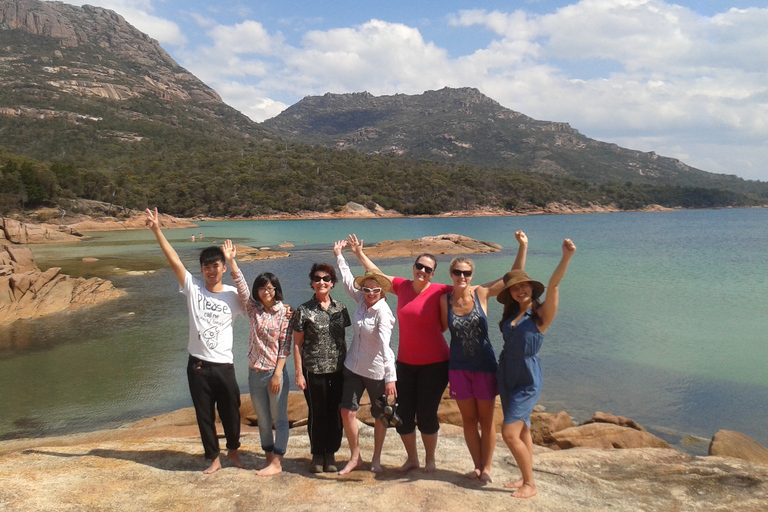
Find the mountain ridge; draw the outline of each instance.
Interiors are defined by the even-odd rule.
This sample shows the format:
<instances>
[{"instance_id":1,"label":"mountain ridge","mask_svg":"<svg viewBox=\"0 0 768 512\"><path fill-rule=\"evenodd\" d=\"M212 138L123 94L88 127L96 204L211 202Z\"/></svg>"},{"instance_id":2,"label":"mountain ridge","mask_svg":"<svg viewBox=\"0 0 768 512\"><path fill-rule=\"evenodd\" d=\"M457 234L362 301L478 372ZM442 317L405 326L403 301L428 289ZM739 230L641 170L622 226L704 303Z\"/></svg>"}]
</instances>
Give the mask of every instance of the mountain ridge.
<instances>
[{"instance_id":1,"label":"mountain ridge","mask_svg":"<svg viewBox=\"0 0 768 512\"><path fill-rule=\"evenodd\" d=\"M691 167L677 159L625 148L586 137L568 123L536 120L524 114L504 107L475 88L445 88L416 95L374 96L368 92L308 96L273 118L261 123L267 128L293 141L353 150L368 154L388 154L428 159L444 163L454 163L506 168L574 177L598 183L613 181L658 184L687 185L729 185L741 189L744 180L735 176L710 173Z\"/></svg>"}]
</instances>

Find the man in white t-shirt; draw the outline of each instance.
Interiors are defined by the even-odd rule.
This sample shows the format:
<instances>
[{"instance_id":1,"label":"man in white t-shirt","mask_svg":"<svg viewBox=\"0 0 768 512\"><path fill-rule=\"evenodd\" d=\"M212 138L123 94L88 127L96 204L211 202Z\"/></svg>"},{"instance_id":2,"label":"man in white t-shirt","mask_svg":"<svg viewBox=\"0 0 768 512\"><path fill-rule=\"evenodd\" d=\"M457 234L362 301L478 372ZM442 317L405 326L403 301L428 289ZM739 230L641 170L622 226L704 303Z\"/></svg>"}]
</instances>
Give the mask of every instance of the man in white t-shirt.
<instances>
[{"instance_id":1,"label":"man in white t-shirt","mask_svg":"<svg viewBox=\"0 0 768 512\"><path fill-rule=\"evenodd\" d=\"M240 430L240 391L236 380L233 362L233 322L235 317L244 313L236 288L222 283L222 278L226 270L225 259L221 247L208 247L199 254L203 281L192 276L186 269L175 251L161 231L157 208L153 211L146 209L146 224L155 235L180 284L180 291L186 297L189 314L189 328L187 377L206 458L211 463L203 473L210 474L221 468L220 452L215 423L215 408L218 410L227 442L228 455L236 467L243 467L238 454Z\"/></svg>"}]
</instances>

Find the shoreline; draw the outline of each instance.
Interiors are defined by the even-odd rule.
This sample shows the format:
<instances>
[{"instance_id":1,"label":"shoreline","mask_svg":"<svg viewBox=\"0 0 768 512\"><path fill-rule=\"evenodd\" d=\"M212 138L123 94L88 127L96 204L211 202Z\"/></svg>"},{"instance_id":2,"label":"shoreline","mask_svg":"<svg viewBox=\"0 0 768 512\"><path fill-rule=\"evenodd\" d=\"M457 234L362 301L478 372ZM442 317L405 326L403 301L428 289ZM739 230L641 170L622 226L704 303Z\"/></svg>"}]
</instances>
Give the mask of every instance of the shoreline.
<instances>
[{"instance_id":1,"label":"shoreline","mask_svg":"<svg viewBox=\"0 0 768 512\"><path fill-rule=\"evenodd\" d=\"M594 205L590 207L575 207L560 203L551 203L544 207L527 210L507 210L500 208L478 208L470 210L459 210L434 214L407 215L391 210L378 209L370 210L360 205L354 207L346 206L340 211L284 213L267 214L244 217L220 217L208 216L176 217L163 213L163 229L197 228L199 222L236 221L335 220L410 218L415 219L442 218L469 218L553 215L574 215L596 213L639 213L672 212L690 210L699 210L699 208L669 208L658 205L649 205L641 209L623 210L610 206ZM64 215L57 223L38 219L50 209L43 209L3 218L41 232L36 241L22 242L15 241L0 229L0 243L62 243L90 239L82 233L144 230L144 213L132 210L130 215L121 218L109 216L93 216L85 214ZM767 209L767 204L760 206L700 208L707 210Z\"/></svg>"}]
</instances>

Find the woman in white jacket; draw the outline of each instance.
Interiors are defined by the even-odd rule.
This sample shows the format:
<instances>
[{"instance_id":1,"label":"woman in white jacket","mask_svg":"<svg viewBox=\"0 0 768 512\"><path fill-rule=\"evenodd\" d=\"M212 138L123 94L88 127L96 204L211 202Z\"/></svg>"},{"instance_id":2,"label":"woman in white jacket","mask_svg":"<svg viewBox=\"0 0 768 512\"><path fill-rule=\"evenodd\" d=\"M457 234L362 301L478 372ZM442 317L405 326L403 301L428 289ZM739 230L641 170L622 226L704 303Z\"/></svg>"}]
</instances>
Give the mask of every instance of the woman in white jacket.
<instances>
[{"instance_id":1,"label":"woman in white jacket","mask_svg":"<svg viewBox=\"0 0 768 512\"><path fill-rule=\"evenodd\" d=\"M346 474L362 467L363 463L359 448L359 435L356 413L363 390L367 390L371 403L371 415L375 419L374 434L374 452L371 462L371 471L378 474L382 471L380 460L387 427L384 422L378 421L384 411L378 398L396 396L396 384L395 357L390 345L391 334L395 323L395 317L383 296L392 288L391 282L376 269L366 271L364 275L354 278L341 252L348 242L343 240L334 243L334 252L346 293L358 303L352 323L355 332L344 363L344 381L341 405L341 415L351 454L349 462L339 473Z\"/></svg>"}]
</instances>

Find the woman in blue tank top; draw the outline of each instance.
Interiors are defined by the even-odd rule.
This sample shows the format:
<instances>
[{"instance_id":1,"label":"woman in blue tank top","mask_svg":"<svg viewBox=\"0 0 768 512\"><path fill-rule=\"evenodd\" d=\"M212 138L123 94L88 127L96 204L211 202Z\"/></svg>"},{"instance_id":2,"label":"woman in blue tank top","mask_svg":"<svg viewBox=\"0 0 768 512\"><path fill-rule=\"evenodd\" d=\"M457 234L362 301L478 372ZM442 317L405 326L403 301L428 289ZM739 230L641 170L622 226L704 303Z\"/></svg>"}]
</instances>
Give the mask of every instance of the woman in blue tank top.
<instances>
[{"instance_id":1,"label":"woman in blue tank top","mask_svg":"<svg viewBox=\"0 0 768 512\"><path fill-rule=\"evenodd\" d=\"M539 302L545 285L529 278L523 270L513 269L503 277L504 288L496 298L504 307L500 328L503 334L504 346L499 359L498 382L504 418L502 437L512 453L523 477L504 486L516 489L512 496L522 498L533 497L537 492L533 477L532 462L533 446L530 428L530 418L541 391L542 383L541 365L537 354L543 340L543 336L554 319L557 312L559 297L559 284L575 251L576 247L570 239L565 239L562 245L563 255L549 281L545 301Z\"/></svg>"},{"instance_id":2,"label":"woman in blue tank top","mask_svg":"<svg viewBox=\"0 0 768 512\"><path fill-rule=\"evenodd\" d=\"M475 468L464 476L486 482L491 482L490 471L496 436L494 416L495 398L498 393L496 374L497 368L496 357L488 335L488 324L486 315L488 299L497 295L505 287L501 279L477 286L470 286L474 270L474 263L466 257L456 257L449 265L454 290L442 296L440 304L443 331L449 329L451 334L449 368L450 396L455 399L462 417L465 439ZM521 230L514 234L519 244L518 254L512 269L524 269L527 248L527 238Z\"/></svg>"}]
</instances>

